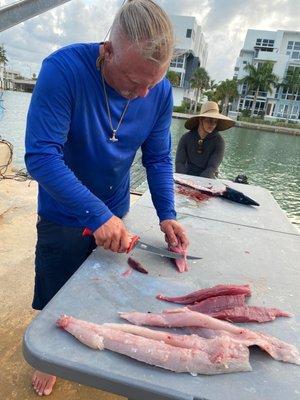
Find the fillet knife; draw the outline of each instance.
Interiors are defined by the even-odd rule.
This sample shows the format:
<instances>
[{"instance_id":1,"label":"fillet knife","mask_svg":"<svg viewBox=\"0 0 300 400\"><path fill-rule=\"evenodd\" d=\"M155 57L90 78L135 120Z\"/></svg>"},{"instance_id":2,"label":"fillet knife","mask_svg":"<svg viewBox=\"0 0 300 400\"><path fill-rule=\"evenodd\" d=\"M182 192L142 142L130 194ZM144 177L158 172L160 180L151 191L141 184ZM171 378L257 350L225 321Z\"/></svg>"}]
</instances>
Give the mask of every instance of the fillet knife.
<instances>
[{"instance_id":1,"label":"fillet knife","mask_svg":"<svg viewBox=\"0 0 300 400\"><path fill-rule=\"evenodd\" d=\"M175 259L179 259L184 258L184 254L177 253L164 249L153 246L141 241L139 236L135 235L131 237L131 241L126 253L128 253L135 248L141 250L147 251L161 256L164 257ZM85 228L82 234L82 236L91 236L93 231L89 230L91 229ZM191 260L196 260L201 259L201 257L197 257L188 255L187 254L186 259Z\"/></svg>"}]
</instances>

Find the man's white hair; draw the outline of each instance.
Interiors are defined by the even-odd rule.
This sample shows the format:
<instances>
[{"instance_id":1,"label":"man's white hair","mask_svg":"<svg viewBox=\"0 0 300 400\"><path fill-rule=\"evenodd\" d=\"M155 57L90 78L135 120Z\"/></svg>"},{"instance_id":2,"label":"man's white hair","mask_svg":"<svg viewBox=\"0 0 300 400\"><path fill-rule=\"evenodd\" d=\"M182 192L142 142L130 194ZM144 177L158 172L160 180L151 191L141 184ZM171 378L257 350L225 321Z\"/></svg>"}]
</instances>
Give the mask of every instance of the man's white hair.
<instances>
[{"instance_id":1,"label":"man's white hair","mask_svg":"<svg viewBox=\"0 0 300 400\"><path fill-rule=\"evenodd\" d=\"M161 65L170 61L173 55L174 41L174 37L172 25L167 15L156 3L151 0L128 0L121 8L115 17L111 29L110 36L110 40L115 46L120 40L122 36L130 43L138 48L145 59L153 61Z\"/></svg>"}]
</instances>

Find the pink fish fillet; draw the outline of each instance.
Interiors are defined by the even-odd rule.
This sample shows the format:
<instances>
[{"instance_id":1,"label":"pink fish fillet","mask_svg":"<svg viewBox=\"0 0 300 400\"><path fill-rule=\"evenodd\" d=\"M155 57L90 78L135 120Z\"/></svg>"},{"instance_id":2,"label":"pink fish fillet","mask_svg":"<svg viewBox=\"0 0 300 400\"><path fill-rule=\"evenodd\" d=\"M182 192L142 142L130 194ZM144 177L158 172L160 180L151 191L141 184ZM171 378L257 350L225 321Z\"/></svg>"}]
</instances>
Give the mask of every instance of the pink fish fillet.
<instances>
[{"instance_id":1,"label":"pink fish fillet","mask_svg":"<svg viewBox=\"0 0 300 400\"><path fill-rule=\"evenodd\" d=\"M123 354L140 361L176 372L187 372L193 375L200 374L216 374L232 372L247 371L251 369L249 362L237 362L234 360L225 364L219 360L212 362L207 353L201 350L176 347L157 340L147 338L129 333L123 331L89 323L69 316L61 316L57 322L57 326L64 329L86 345L95 349L106 349Z\"/></svg>"},{"instance_id":2,"label":"pink fish fillet","mask_svg":"<svg viewBox=\"0 0 300 400\"><path fill-rule=\"evenodd\" d=\"M114 329L152 339L165 342L167 344L177 347L193 349L197 349L205 352L212 363L222 363L225 365L232 367L231 363L237 363L241 366L236 365L236 370L240 368L250 368L249 363L249 350L244 344L237 343L228 336L217 337L210 339L206 339L202 338L198 335L193 334L191 335L182 335L170 333L164 331L154 330L134 325L106 323L102 326Z\"/></svg>"},{"instance_id":3,"label":"pink fish fillet","mask_svg":"<svg viewBox=\"0 0 300 400\"><path fill-rule=\"evenodd\" d=\"M211 297L195 303L186 307L192 311L201 312L207 314L215 313L235 307L240 307L245 305L245 294L240 294L236 295L227 295Z\"/></svg>"},{"instance_id":4,"label":"pink fish fillet","mask_svg":"<svg viewBox=\"0 0 300 400\"><path fill-rule=\"evenodd\" d=\"M180 243L178 246L168 246L168 250L170 251L184 255L184 257L180 259L175 259L173 260L179 271L180 272L185 272L189 269L186 258L186 250L183 249Z\"/></svg>"},{"instance_id":5,"label":"pink fish fillet","mask_svg":"<svg viewBox=\"0 0 300 400\"><path fill-rule=\"evenodd\" d=\"M172 297L165 296L160 294L156 296L158 299L181 304L192 304L196 302L199 302L205 299L212 297L224 295L230 295L243 294L247 296L251 296L251 291L248 285L242 285L225 284L221 285L217 285L213 287L198 290L182 296Z\"/></svg>"},{"instance_id":6,"label":"pink fish fillet","mask_svg":"<svg viewBox=\"0 0 300 400\"><path fill-rule=\"evenodd\" d=\"M233 322L260 322L258 323L267 322L273 320L277 317L291 317L292 315L291 313L285 312L275 308L271 308L251 306L238 306L230 309L225 309L209 313L212 317ZM192 307L187 307L190 309Z\"/></svg>"},{"instance_id":7,"label":"pink fish fillet","mask_svg":"<svg viewBox=\"0 0 300 400\"><path fill-rule=\"evenodd\" d=\"M127 320L132 323L138 325L145 325L165 327L196 327L224 331L230 334L230 337L239 342L248 346L256 345L271 355L274 359L300 365L300 353L296 347L269 335L243 328L238 327L228 322L222 321L205 314L188 310L186 307L185 309L167 310L160 314L134 312L124 313L120 313L120 317Z\"/></svg>"}]
</instances>

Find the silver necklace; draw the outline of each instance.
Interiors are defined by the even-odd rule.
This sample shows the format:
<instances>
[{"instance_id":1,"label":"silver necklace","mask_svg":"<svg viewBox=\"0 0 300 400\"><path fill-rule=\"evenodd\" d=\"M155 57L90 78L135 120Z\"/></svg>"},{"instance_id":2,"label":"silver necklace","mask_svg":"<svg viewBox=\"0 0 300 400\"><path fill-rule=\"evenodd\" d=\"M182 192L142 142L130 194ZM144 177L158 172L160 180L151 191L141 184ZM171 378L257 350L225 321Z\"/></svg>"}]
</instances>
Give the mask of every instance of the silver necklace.
<instances>
[{"instance_id":1,"label":"silver necklace","mask_svg":"<svg viewBox=\"0 0 300 400\"><path fill-rule=\"evenodd\" d=\"M114 130L112 123L111 115L108 98L106 90L106 86L104 81L103 72L103 66L101 70L100 68L101 73L103 89L105 97L107 111L110 127L112 132L112 136L109 139L109 141L114 142L112 143L118 142L119 139L116 136L118 130L123 120L125 114L127 110L130 100L127 101L124 108L121 116L118 123L116 128Z\"/></svg>"}]
</instances>

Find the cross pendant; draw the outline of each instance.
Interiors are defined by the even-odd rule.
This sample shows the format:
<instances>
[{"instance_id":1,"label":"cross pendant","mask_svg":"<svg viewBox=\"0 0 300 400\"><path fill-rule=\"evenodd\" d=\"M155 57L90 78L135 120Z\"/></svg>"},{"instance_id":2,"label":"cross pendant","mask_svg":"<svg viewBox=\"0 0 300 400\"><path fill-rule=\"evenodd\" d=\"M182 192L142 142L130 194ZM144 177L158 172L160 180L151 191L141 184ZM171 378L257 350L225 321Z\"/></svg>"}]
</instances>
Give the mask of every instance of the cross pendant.
<instances>
[{"instance_id":1,"label":"cross pendant","mask_svg":"<svg viewBox=\"0 0 300 400\"><path fill-rule=\"evenodd\" d=\"M118 142L118 138L116 136L116 130L113 130L112 132L112 136L108 139L112 142Z\"/></svg>"}]
</instances>

